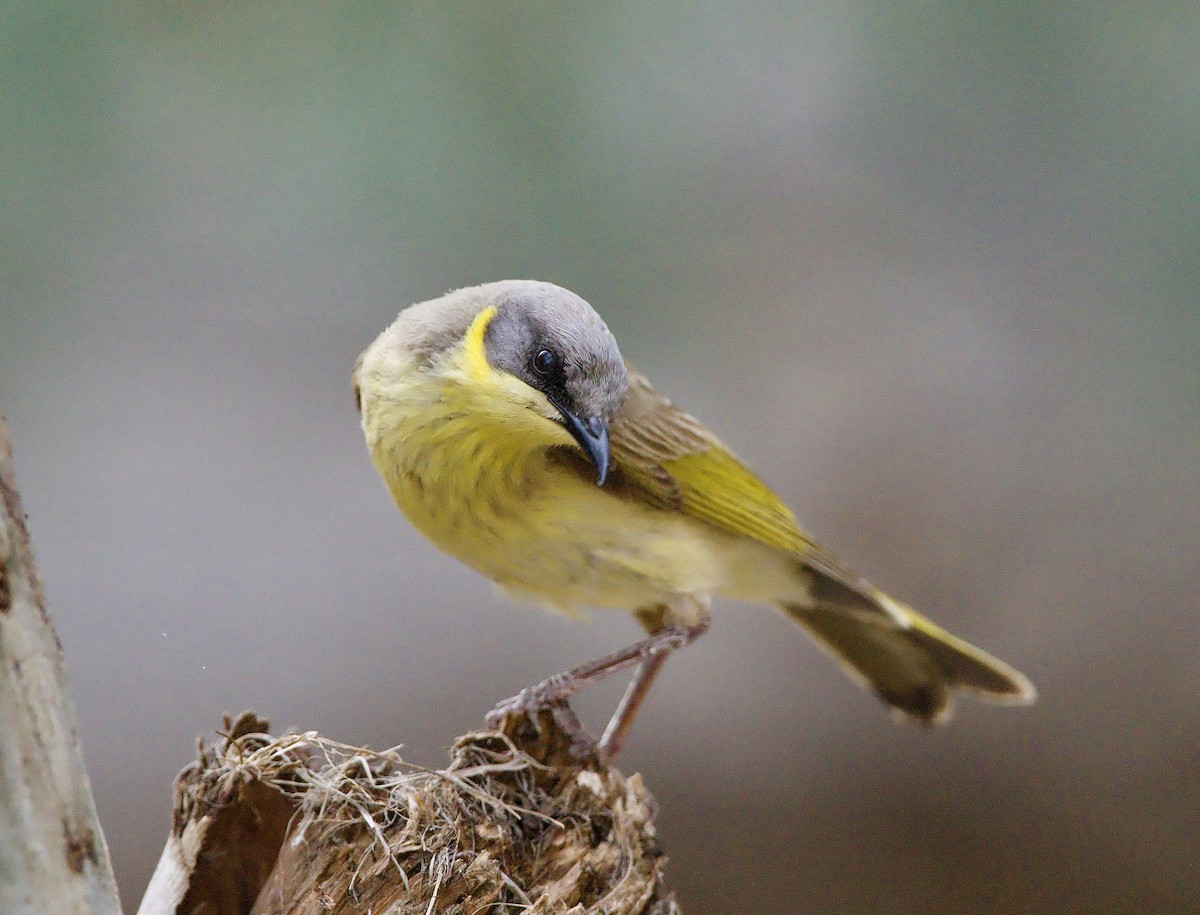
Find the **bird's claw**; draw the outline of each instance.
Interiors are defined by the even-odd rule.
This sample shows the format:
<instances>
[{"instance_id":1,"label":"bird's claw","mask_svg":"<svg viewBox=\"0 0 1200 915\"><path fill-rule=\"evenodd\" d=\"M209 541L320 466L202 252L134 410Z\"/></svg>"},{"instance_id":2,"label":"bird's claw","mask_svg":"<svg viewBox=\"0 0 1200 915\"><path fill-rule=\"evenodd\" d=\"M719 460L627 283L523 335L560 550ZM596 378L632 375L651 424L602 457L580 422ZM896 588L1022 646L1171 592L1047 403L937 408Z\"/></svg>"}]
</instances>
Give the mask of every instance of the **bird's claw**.
<instances>
[{"instance_id":1,"label":"bird's claw","mask_svg":"<svg viewBox=\"0 0 1200 915\"><path fill-rule=\"evenodd\" d=\"M509 716L524 715L540 735L541 731L539 715L542 711L549 711L558 727L571 741L571 755L578 760L582 761L595 757L597 750L596 741L586 730L566 701L562 699L549 699L535 687L524 689L516 695L497 704L485 717L485 723L490 730L502 730Z\"/></svg>"},{"instance_id":2,"label":"bird's claw","mask_svg":"<svg viewBox=\"0 0 1200 915\"><path fill-rule=\"evenodd\" d=\"M527 714L536 726L537 718L537 712L547 704L538 700L530 689L523 689L520 693L496 704L494 708L488 712L485 718L485 722L488 728L495 730L501 729L506 718L512 715Z\"/></svg>"}]
</instances>

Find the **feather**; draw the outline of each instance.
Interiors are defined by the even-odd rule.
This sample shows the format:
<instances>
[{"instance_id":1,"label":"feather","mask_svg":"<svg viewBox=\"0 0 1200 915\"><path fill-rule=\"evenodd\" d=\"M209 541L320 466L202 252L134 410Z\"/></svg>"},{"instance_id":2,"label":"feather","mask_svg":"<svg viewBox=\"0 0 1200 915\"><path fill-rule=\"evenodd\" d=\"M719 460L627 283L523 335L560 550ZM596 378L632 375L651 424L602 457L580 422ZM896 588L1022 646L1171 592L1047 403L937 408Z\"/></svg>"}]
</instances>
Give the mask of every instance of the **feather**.
<instances>
[{"instance_id":1,"label":"feather","mask_svg":"<svg viewBox=\"0 0 1200 915\"><path fill-rule=\"evenodd\" d=\"M656 505L669 506L737 536L748 537L800 558L814 548L813 542L801 531L791 510L709 430L654 389L647 379L629 368L629 394L609 429L613 460L629 490Z\"/></svg>"}]
</instances>

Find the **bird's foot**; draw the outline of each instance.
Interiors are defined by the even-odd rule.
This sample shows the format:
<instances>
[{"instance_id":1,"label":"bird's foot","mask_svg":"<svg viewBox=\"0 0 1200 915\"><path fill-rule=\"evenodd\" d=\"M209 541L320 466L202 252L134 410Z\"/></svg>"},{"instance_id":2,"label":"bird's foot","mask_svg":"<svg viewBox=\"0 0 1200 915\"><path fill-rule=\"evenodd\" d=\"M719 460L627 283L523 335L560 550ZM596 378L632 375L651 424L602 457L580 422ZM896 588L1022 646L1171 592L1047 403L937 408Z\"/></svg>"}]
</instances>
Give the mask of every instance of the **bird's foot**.
<instances>
[{"instance_id":1,"label":"bird's foot","mask_svg":"<svg viewBox=\"0 0 1200 915\"><path fill-rule=\"evenodd\" d=\"M486 718L487 727L500 730L509 715L526 715L537 727L537 715L544 710L549 710L560 727L572 740L576 758L582 759L597 751L596 743L581 725L567 704L567 700L582 688L628 667L640 664L640 671L628 691L599 745L599 752L611 763L619 751L632 719L641 703L655 674L669 653L689 643L709 628L709 618L705 615L690 627L669 627L644 640L612 654L551 677L496 705Z\"/></svg>"},{"instance_id":2,"label":"bird's foot","mask_svg":"<svg viewBox=\"0 0 1200 915\"><path fill-rule=\"evenodd\" d=\"M549 695L544 687L550 680L525 689L518 694L497 704L486 716L485 723L492 730L502 730L509 716L525 715L536 730L540 731L539 715L543 711L549 711L556 725L571 742L571 754L576 760L584 761L595 757L597 753L597 742L586 730L565 699Z\"/></svg>"},{"instance_id":3,"label":"bird's foot","mask_svg":"<svg viewBox=\"0 0 1200 915\"><path fill-rule=\"evenodd\" d=\"M538 712L550 708L570 695L573 690L563 689L569 678L569 674L559 674L524 689L518 694L500 702L488 713L485 720L488 728L498 729L506 717L513 714L526 714L535 719Z\"/></svg>"}]
</instances>

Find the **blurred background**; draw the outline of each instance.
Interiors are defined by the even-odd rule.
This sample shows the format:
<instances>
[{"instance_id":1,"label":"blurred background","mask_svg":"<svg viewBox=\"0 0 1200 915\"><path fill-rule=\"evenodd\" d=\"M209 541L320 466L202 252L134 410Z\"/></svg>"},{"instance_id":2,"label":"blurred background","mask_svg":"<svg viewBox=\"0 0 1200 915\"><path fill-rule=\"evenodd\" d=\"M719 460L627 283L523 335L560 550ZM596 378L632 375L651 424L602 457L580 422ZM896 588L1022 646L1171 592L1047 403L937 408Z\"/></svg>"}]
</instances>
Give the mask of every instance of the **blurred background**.
<instances>
[{"instance_id":1,"label":"blurred background","mask_svg":"<svg viewBox=\"0 0 1200 915\"><path fill-rule=\"evenodd\" d=\"M518 688L637 638L632 619L605 612L582 624L513 605L414 533L391 503L364 452L348 380L356 356L403 306L466 284L508 277L544 278L577 290L607 318L627 357L719 433L795 507L804 524L856 570L1031 675L1043 698L1027 711L963 704L953 725L933 733L898 727L784 619L758 607L720 606L711 634L670 662L635 729L622 767L642 772L662 804L661 832L685 913L1190 912L1200 911L1200 659L1200 480L1200 11L1188 3L1045 3L605 4L223 2L51 2L0 11L0 410L8 417L36 548L75 689L91 776L127 907L135 908L168 830L172 778L223 713L252 707L274 722L440 764L451 741ZM623 685L587 693L580 712L599 728Z\"/></svg>"}]
</instances>

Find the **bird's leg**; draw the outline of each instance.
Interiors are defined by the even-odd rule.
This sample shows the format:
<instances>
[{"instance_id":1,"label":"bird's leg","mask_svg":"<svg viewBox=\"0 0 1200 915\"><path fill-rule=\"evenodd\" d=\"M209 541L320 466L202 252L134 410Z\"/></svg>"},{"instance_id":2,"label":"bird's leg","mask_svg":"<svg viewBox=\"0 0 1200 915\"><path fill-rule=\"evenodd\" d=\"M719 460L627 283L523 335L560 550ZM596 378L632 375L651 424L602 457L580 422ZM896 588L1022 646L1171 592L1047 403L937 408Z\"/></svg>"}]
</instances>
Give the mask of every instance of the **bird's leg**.
<instances>
[{"instance_id":1,"label":"bird's leg","mask_svg":"<svg viewBox=\"0 0 1200 915\"><path fill-rule=\"evenodd\" d=\"M486 718L487 726L498 729L507 714L518 713L535 714L544 708L555 708L585 687L619 671L638 663L652 663L655 671L670 652L691 642L708 629L710 621L707 616L691 626L669 626L648 638L619 651L551 677L496 705ZM629 720L619 726L619 736L623 737L649 685L650 674L634 704L626 711L630 694L622 702L617 715L624 713ZM579 734L568 732L578 745L583 745ZM643 678L640 672L635 684Z\"/></svg>"},{"instance_id":2,"label":"bird's leg","mask_svg":"<svg viewBox=\"0 0 1200 915\"><path fill-rule=\"evenodd\" d=\"M622 748L629 730L655 678L666 660L667 651L652 653L643 660L608 724L598 746L601 756L609 762L614 760ZM684 629L689 632L689 642L707 630L710 621L708 600L693 595L681 600L640 608L634 613L649 634L657 634L668 628Z\"/></svg>"},{"instance_id":3,"label":"bird's leg","mask_svg":"<svg viewBox=\"0 0 1200 915\"><path fill-rule=\"evenodd\" d=\"M623 745L632 722L648 692L652 683L668 656L668 651L660 651L650 655L641 662L621 701L609 722L599 742L598 749L602 758L609 761L614 760Z\"/></svg>"}]
</instances>

